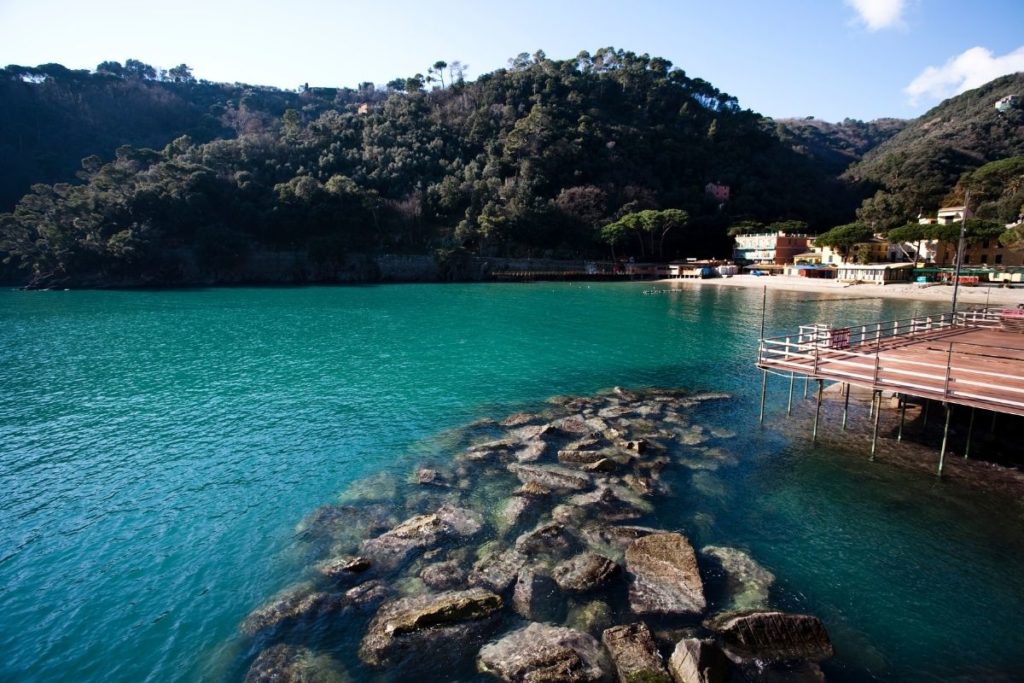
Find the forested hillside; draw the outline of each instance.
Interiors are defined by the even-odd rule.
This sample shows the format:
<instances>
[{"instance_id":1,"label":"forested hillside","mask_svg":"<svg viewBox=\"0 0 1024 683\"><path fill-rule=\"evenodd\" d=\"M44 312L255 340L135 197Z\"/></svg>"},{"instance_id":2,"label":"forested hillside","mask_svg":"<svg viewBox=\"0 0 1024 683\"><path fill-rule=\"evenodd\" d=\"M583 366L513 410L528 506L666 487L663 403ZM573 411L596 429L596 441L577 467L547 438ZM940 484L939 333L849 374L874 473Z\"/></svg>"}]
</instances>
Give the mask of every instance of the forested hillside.
<instances>
[{"instance_id":1,"label":"forested hillside","mask_svg":"<svg viewBox=\"0 0 1024 683\"><path fill-rule=\"evenodd\" d=\"M778 119L776 125L776 135L796 151L817 161L826 172L837 176L842 173L852 164L860 160L869 152L901 131L909 123L901 119L887 118L866 122L848 118L838 124L811 118L800 119Z\"/></svg>"},{"instance_id":2,"label":"forested hillside","mask_svg":"<svg viewBox=\"0 0 1024 683\"><path fill-rule=\"evenodd\" d=\"M997 78L983 86L947 100L910 123L899 133L866 154L863 160L850 168L844 176L851 181L873 184L880 189L858 212L858 219L882 229L901 225L922 213L933 213L946 199L955 200L957 195L949 196L963 174L994 161L1024 155L1024 111L1019 106L1002 113L995 108L995 103L1006 95L1024 96L1024 72Z\"/></svg>"},{"instance_id":3,"label":"forested hillside","mask_svg":"<svg viewBox=\"0 0 1024 683\"><path fill-rule=\"evenodd\" d=\"M303 250L327 272L347 254L358 251L422 253L459 248L486 255L607 255L599 228L633 211L674 208L687 210L689 221L664 241L664 257L711 255L728 251L727 225L738 219L807 221L814 228L829 227L850 214L861 198L774 136L774 123L740 107L736 99L660 59L608 48L563 61L522 54L505 68L468 83L457 79L427 92L422 77L394 80L387 91L347 105L293 107L253 128L236 127L237 137L207 142L184 136L157 150L121 145L110 162L91 156L82 161L78 184L37 185L0 224L4 248L35 285L117 282L176 282L184 260L193 259L207 274L231 270L257 250ZM709 181L730 186L730 198L724 204L705 195ZM239 116L253 112L244 100L237 105Z\"/></svg>"},{"instance_id":4,"label":"forested hillside","mask_svg":"<svg viewBox=\"0 0 1024 683\"><path fill-rule=\"evenodd\" d=\"M131 59L125 66L117 62L103 62L95 72L68 69L58 64L29 67L12 65L0 70L0 102L3 106L0 131L0 211L9 211L32 184L74 181L82 159L93 154L109 161L118 146L163 148L171 140L187 134L197 143L275 128L285 109L292 108L318 112L368 97L353 90L317 89L299 93L246 85L197 82L184 64L168 71L160 79L156 67Z\"/></svg>"}]
</instances>

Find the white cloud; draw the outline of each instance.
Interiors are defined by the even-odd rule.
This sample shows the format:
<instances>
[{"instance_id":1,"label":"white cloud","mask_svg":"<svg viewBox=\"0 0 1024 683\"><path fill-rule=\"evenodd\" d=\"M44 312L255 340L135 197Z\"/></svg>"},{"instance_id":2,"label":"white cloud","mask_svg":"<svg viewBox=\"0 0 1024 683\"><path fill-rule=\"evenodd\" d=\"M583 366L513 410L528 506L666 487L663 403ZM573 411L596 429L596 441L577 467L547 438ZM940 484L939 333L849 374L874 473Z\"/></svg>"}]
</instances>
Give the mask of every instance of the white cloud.
<instances>
[{"instance_id":1,"label":"white cloud","mask_svg":"<svg viewBox=\"0 0 1024 683\"><path fill-rule=\"evenodd\" d=\"M902 17L906 4L906 0L845 0L846 4L854 9L858 14L860 19L868 29L872 31L901 26L903 22Z\"/></svg>"},{"instance_id":2,"label":"white cloud","mask_svg":"<svg viewBox=\"0 0 1024 683\"><path fill-rule=\"evenodd\" d=\"M941 67L930 66L923 70L904 90L909 97L912 105L917 105L921 99L938 101L982 85L1000 76L1024 70L1024 45L1007 54L997 57L988 49L980 47L973 47L950 59Z\"/></svg>"}]
</instances>

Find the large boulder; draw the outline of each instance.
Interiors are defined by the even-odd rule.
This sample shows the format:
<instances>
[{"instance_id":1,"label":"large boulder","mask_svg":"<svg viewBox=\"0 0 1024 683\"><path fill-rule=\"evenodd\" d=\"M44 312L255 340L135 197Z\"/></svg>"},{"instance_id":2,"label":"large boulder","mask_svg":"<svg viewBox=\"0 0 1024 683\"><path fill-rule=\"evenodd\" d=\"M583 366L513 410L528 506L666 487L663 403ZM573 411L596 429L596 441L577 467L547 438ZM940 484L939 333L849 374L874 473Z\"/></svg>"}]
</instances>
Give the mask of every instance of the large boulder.
<instances>
[{"instance_id":1,"label":"large boulder","mask_svg":"<svg viewBox=\"0 0 1024 683\"><path fill-rule=\"evenodd\" d=\"M455 591L400 599L384 604L371 621L359 648L359 656L365 663L375 666L403 667L411 665L415 667L430 662L432 666L443 663L455 665L473 652L473 647L481 642L496 624L498 613L503 604L500 596L482 589L476 588L463 591Z\"/></svg>"},{"instance_id":2,"label":"large boulder","mask_svg":"<svg viewBox=\"0 0 1024 683\"><path fill-rule=\"evenodd\" d=\"M520 535L516 540L515 549L520 553L529 558L542 557L557 559L567 557L575 552L579 546L578 540L568 526L558 522L548 522Z\"/></svg>"},{"instance_id":3,"label":"large boulder","mask_svg":"<svg viewBox=\"0 0 1024 683\"><path fill-rule=\"evenodd\" d=\"M584 593L602 587L613 579L619 573L619 566L614 562L603 556L590 552L584 552L560 563L554 568L553 573L554 578L560 588L568 593Z\"/></svg>"},{"instance_id":4,"label":"large boulder","mask_svg":"<svg viewBox=\"0 0 1024 683\"><path fill-rule=\"evenodd\" d=\"M676 683L726 683L730 674L730 663L720 649L711 641L694 638L685 638L678 642L669 660L669 672Z\"/></svg>"},{"instance_id":5,"label":"large boulder","mask_svg":"<svg viewBox=\"0 0 1024 683\"><path fill-rule=\"evenodd\" d=\"M315 620L326 614L340 610L346 603L344 596L337 593L329 593L316 590L311 584L301 584L286 590L274 597L271 601L250 613L240 626L241 632L251 636L264 631L276 628L287 623L307 622Z\"/></svg>"},{"instance_id":6,"label":"large boulder","mask_svg":"<svg viewBox=\"0 0 1024 683\"><path fill-rule=\"evenodd\" d=\"M612 484L600 485L595 491L573 495L568 498L568 503L583 508L589 516L599 519L605 522L614 522L634 520L653 510L653 506L630 490L622 486Z\"/></svg>"},{"instance_id":7,"label":"large boulder","mask_svg":"<svg viewBox=\"0 0 1024 683\"><path fill-rule=\"evenodd\" d=\"M650 630L643 622L633 624L616 626L605 630L602 635L602 641L611 656L617 671L620 683L634 683L640 681L647 683L672 683Z\"/></svg>"},{"instance_id":8,"label":"large boulder","mask_svg":"<svg viewBox=\"0 0 1024 683\"><path fill-rule=\"evenodd\" d=\"M592 480L589 474L574 469L553 465L543 465L512 463L507 468L524 484L537 484L549 490L570 491L581 491L591 488Z\"/></svg>"},{"instance_id":9,"label":"large boulder","mask_svg":"<svg viewBox=\"0 0 1024 683\"><path fill-rule=\"evenodd\" d=\"M417 516L409 519L381 535L363 542L361 546L361 553L374 564L385 570L392 570L399 567L413 556L438 545L447 540L472 538L483 528L482 516L474 511L445 504L434 513Z\"/></svg>"},{"instance_id":10,"label":"large boulder","mask_svg":"<svg viewBox=\"0 0 1024 683\"><path fill-rule=\"evenodd\" d=\"M564 612L564 603L556 582L548 575L525 567L519 573L513 594L512 604L514 611L524 618L531 621L557 621Z\"/></svg>"},{"instance_id":11,"label":"large boulder","mask_svg":"<svg viewBox=\"0 0 1024 683\"><path fill-rule=\"evenodd\" d=\"M307 648L284 644L277 644L260 652L247 672L244 683L347 683L352 680L328 655L317 655Z\"/></svg>"},{"instance_id":12,"label":"large boulder","mask_svg":"<svg viewBox=\"0 0 1024 683\"><path fill-rule=\"evenodd\" d=\"M503 593L508 590L516 579L520 571L527 564L527 557L514 548L507 548L486 555L475 563L469 577L469 583L474 586L485 587L498 593Z\"/></svg>"},{"instance_id":13,"label":"large boulder","mask_svg":"<svg viewBox=\"0 0 1024 683\"><path fill-rule=\"evenodd\" d=\"M831 657L834 651L825 627L818 618L811 615L785 613L777 611L752 611L718 615L707 623L708 627L720 634L726 653L736 661L745 660L776 661L801 659L820 661Z\"/></svg>"},{"instance_id":14,"label":"large boulder","mask_svg":"<svg viewBox=\"0 0 1024 683\"><path fill-rule=\"evenodd\" d=\"M690 615L702 613L707 607L694 550L686 538L678 533L661 533L642 537L633 542L625 551L626 568L632 579L629 591L629 599L632 610L639 615Z\"/></svg>"},{"instance_id":15,"label":"large boulder","mask_svg":"<svg viewBox=\"0 0 1024 683\"><path fill-rule=\"evenodd\" d=\"M454 561L445 561L427 565L420 571L419 576L426 586L433 590L443 591L465 586L467 579L467 573Z\"/></svg>"},{"instance_id":16,"label":"large boulder","mask_svg":"<svg viewBox=\"0 0 1024 683\"><path fill-rule=\"evenodd\" d=\"M590 635L566 628L537 623L533 623L484 646L480 651L477 661L478 669L482 672L489 673L508 683L575 683L609 681L609 665L599 642Z\"/></svg>"},{"instance_id":17,"label":"large boulder","mask_svg":"<svg viewBox=\"0 0 1024 683\"><path fill-rule=\"evenodd\" d=\"M343 556L324 561L316 566L316 571L327 579L340 584L352 584L365 578L365 572L371 567L371 563L367 558Z\"/></svg>"}]
</instances>

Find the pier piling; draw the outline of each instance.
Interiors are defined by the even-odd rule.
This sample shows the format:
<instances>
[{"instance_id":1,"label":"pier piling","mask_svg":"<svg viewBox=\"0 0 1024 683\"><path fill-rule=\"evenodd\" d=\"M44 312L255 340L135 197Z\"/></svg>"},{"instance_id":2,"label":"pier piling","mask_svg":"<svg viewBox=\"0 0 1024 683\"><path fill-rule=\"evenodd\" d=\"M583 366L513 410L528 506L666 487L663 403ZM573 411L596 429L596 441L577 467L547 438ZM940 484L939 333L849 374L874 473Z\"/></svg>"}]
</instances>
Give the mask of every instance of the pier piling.
<instances>
[{"instance_id":1,"label":"pier piling","mask_svg":"<svg viewBox=\"0 0 1024 683\"><path fill-rule=\"evenodd\" d=\"M818 431L818 426L820 417L823 388L823 380L819 379L818 381L817 398L817 402L815 415L812 432L812 443L815 443Z\"/></svg>"},{"instance_id":2,"label":"pier piling","mask_svg":"<svg viewBox=\"0 0 1024 683\"><path fill-rule=\"evenodd\" d=\"M874 404L877 399L878 405L874 412L874 417L870 460L874 461L877 448L878 428L879 424L881 401L881 392L877 390L873 392L872 403Z\"/></svg>"},{"instance_id":3,"label":"pier piling","mask_svg":"<svg viewBox=\"0 0 1024 683\"><path fill-rule=\"evenodd\" d=\"M842 425L842 430L846 432L847 425L848 413L850 390L850 386L847 382L845 385L845 390L844 407Z\"/></svg>"},{"instance_id":4,"label":"pier piling","mask_svg":"<svg viewBox=\"0 0 1024 683\"><path fill-rule=\"evenodd\" d=\"M787 408L787 416L792 415L792 410L793 394L795 379L795 372L790 372L791 376L790 381Z\"/></svg>"},{"instance_id":5,"label":"pier piling","mask_svg":"<svg viewBox=\"0 0 1024 683\"><path fill-rule=\"evenodd\" d=\"M763 373L762 388L760 402L760 412L759 423L763 425L765 413L766 389L767 389L768 373L766 369Z\"/></svg>"},{"instance_id":6,"label":"pier piling","mask_svg":"<svg viewBox=\"0 0 1024 683\"><path fill-rule=\"evenodd\" d=\"M897 443L902 441L903 430L905 421L906 407L906 396L901 394L900 399L900 420L898 434L897 439Z\"/></svg>"},{"instance_id":7,"label":"pier piling","mask_svg":"<svg viewBox=\"0 0 1024 683\"><path fill-rule=\"evenodd\" d=\"M941 478L944 465L944 461L948 440L948 435L951 415L952 411L951 407L948 403L944 403L946 415L945 423L938 467L937 475Z\"/></svg>"},{"instance_id":8,"label":"pier piling","mask_svg":"<svg viewBox=\"0 0 1024 683\"><path fill-rule=\"evenodd\" d=\"M972 406L965 449L964 458L968 460L970 451L976 411L976 408Z\"/></svg>"}]
</instances>

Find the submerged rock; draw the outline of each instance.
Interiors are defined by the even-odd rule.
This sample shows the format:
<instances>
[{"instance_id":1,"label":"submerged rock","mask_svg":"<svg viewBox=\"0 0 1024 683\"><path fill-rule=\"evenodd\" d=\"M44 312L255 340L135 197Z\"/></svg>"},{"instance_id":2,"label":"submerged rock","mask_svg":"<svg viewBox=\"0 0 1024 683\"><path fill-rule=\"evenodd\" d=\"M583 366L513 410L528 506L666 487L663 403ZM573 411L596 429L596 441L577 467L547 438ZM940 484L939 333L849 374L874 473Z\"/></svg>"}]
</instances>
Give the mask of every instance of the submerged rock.
<instances>
[{"instance_id":1,"label":"submerged rock","mask_svg":"<svg viewBox=\"0 0 1024 683\"><path fill-rule=\"evenodd\" d=\"M371 622L359 648L359 656L365 663L376 666L402 666L426 664L436 666L444 662L452 663L471 654L473 642L481 642L483 637L495 624L494 617L502 606L502 599L497 595L480 588L400 599L384 604Z\"/></svg>"},{"instance_id":2,"label":"submerged rock","mask_svg":"<svg viewBox=\"0 0 1024 683\"><path fill-rule=\"evenodd\" d=\"M536 484L551 490L559 490L578 491L587 489L592 486L592 478L587 474L574 469L551 465L533 465L514 463L507 467L523 484Z\"/></svg>"},{"instance_id":3,"label":"submerged rock","mask_svg":"<svg viewBox=\"0 0 1024 683\"><path fill-rule=\"evenodd\" d=\"M508 590L516 579L520 571L527 564L527 559L524 555L513 548L508 548L487 555L476 562L469 577L469 583L474 586L482 586L499 593L503 593Z\"/></svg>"},{"instance_id":4,"label":"submerged rock","mask_svg":"<svg viewBox=\"0 0 1024 683\"><path fill-rule=\"evenodd\" d=\"M669 670L676 683L725 683L729 678L731 668L728 660L719 648L712 641L693 638L686 638L678 642L669 660Z\"/></svg>"},{"instance_id":5,"label":"submerged rock","mask_svg":"<svg viewBox=\"0 0 1024 683\"><path fill-rule=\"evenodd\" d=\"M579 544L576 538L566 525L556 522L551 522L540 525L533 530L520 535L515 544L515 550L527 557L543 556L556 559L570 555L578 548Z\"/></svg>"},{"instance_id":6,"label":"submerged rock","mask_svg":"<svg viewBox=\"0 0 1024 683\"><path fill-rule=\"evenodd\" d=\"M607 661L599 643L592 636L567 628L533 623L484 646L480 651L477 661L479 670L491 674L508 683L538 683L559 681L567 683L609 681Z\"/></svg>"},{"instance_id":7,"label":"submerged rock","mask_svg":"<svg viewBox=\"0 0 1024 683\"><path fill-rule=\"evenodd\" d=\"M243 633L250 636L279 626L287 622L292 623L313 620L325 614L341 609L346 604L343 596L336 593L329 593L315 590L310 584L300 584L284 591L265 605L251 612L242 623L240 628Z\"/></svg>"},{"instance_id":8,"label":"submerged rock","mask_svg":"<svg viewBox=\"0 0 1024 683\"><path fill-rule=\"evenodd\" d=\"M703 588L693 548L685 537L676 533L659 533L637 539L625 551L626 567L632 578L629 593L630 606L635 614L642 615L677 615L700 614L707 608Z\"/></svg>"},{"instance_id":9,"label":"submerged rock","mask_svg":"<svg viewBox=\"0 0 1024 683\"><path fill-rule=\"evenodd\" d=\"M307 648L284 644L278 644L264 650L258 655L247 672L244 683L347 683L352 680L328 655L317 655Z\"/></svg>"},{"instance_id":10,"label":"submerged rock","mask_svg":"<svg viewBox=\"0 0 1024 683\"><path fill-rule=\"evenodd\" d=\"M455 561L447 561L428 565L420 572L419 576L426 586L433 590L444 591L465 585L467 581L467 574Z\"/></svg>"},{"instance_id":11,"label":"submerged rock","mask_svg":"<svg viewBox=\"0 0 1024 683\"><path fill-rule=\"evenodd\" d=\"M556 583L552 578L544 573L525 568L519 572L514 591L512 604L514 611L524 618L533 621L555 621L559 619L564 610L563 600Z\"/></svg>"},{"instance_id":12,"label":"submerged rock","mask_svg":"<svg viewBox=\"0 0 1024 683\"><path fill-rule=\"evenodd\" d=\"M602 636L602 641L609 653L617 671L619 683L672 683L649 628L642 622L633 624L616 626L605 630Z\"/></svg>"},{"instance_id":13,"label":"submerged rock","mask_svg":"<svg viewBox=\"0 0 1024 683\"><path fill-rule=\"evenodd\" d=\"M565 622L566 626L597 637L606 629L614 624L612 611L607 602L599 599L595 599L584 602L571 604Z\"/></svg>"},{"instance_id":14,"label":"submerged rock","mask_svg":"<svg viewBox=\"0 0 1024 683\"><path fill-rule=\"evenodd\" d=\"M479 533L483 525L482 516L474 511L445 504L433 514L420 515L409 519L380 536L363 542L361 552L373 562L386 570L396 569L415 554L436 546L445 540L456 539L468 539Z\"/></svg>"},{"instance_id":15,"label":"submerged rock","mask_svg":"<svg viewBox=\"0 0 1024 683\"><path fill-rule=\"evenodd\" d=\"M826 630L818 618L810 615L785 613L777 611L755 611L720 615L708 621L707 626L721 635L726 652L733 660L752 660L775 661L797 659L819 661L831 657L834 651Z\"/></svg>"},{"instance_id":16,"label":"submerged rock","mask_svg":"<svg viewBox=\"0 0 1024 683\"><path fill-rule=\"evenodd\" d=\"M775 580L775 576L764 568L746 553L739 549L719 546L708 546L703 549L704 553L718 559L727 574L730 597L730 601L726 609L730 611L743 611L766 608L768 604L769 591Z\"/></svg>"},{"instance_id":17,"label":"submerged rock","mask_svg":"<svg viewBox=\"0 0 1024 683\"><path fill-rule=\"evenodd\" d=\"M569 593L584 593L602 587L612 580L619 573L619 566L614 562L603 556L590 552L585 552L559 564L554 568L553 573L554 578L560 588Z\"/></svg>"},{"instance_id":18,"label":"submerged rock","mask_svg":"<svg viewBox=\"0 0 1024 683\"><path fill-rule=\"evenodd\" d=\"M588 514L606 522L626 521L636 519L652 511L653 507L627 488L611 484L604 484L591 492L574 495L568 498L568 503L585 509Z\"/></svg>"},{"instance_id":19,"label":"submerged rock","mask_svg":"<svg viewBox=\"0 0 1024 683\"><path fill-rule=\"evenodd\" d=\"M622 559L626 548L637 539L653 534L663 533L665 531L649 527L600 525L583 528L580 533L582 538L588 547L598 553L616 560Z\"/></svg>"},{"instance_id":20,"label":"submerged rock","mask_svg":"<svg viewBox=\"0 0 1024 683\"><path fill-rule=\"evenodd\" d=\"M499 531L504 532L517 526L523 522L526 517L530 516L537 506L537 502L535 498L515 495L509 498L503 503L498 512L497 517L497 526Z\"/></svg>"},{"instance_id":21,"label":"submerged rock","mask_svg":"<svg viewBox=\"0 0 1024 683\"><path fill-rule=\"evenodd\" d=\"M517 449L512 453L517 462L524 463L535 462L543 457L547 449L547 444L543 441L538 439L526 441Z\"/></svg>"},{"instance_id":22,"label":"submerged rock","mask_svg":"<svg viewBox=\"0 0 1024 683\"><path fill-rule=\"evenodd\" d=\"M360 580L361 576L371 567L371 563L366 557L338 557L321 563L315 568L318 573L328 579L337 583L350 583Z\"/></svg>"}]
</instances>

